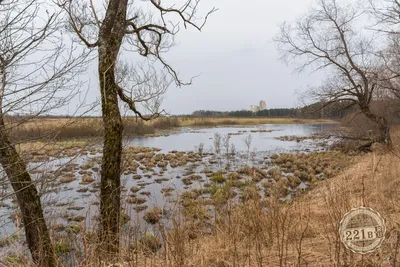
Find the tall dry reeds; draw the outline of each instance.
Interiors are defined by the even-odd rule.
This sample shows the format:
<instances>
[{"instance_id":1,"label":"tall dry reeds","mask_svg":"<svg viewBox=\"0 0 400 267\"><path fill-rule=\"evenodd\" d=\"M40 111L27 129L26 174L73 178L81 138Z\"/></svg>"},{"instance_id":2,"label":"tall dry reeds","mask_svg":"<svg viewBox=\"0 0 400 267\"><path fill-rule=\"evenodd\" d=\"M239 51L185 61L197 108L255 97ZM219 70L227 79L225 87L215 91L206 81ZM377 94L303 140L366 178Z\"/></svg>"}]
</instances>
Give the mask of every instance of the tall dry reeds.
<instances>
[{"instance_id":1,"label":"tall dry reeds","mask_svg":"<svg viewBox=\"0 0 400 267\"><path fill-rule=\"evenodd\" d=\"M25 123L20 121L9 122L8 127L11 135L15 141L35 141L45 139L59 140L88 138L99 137L103 136L103 124L101 118L42 118L38 118ZM168 129L181 126L178 118L158 118L148 122L144 122L141 120L137 120L134 118L126 118L123 120L124 126L124 132L125 136L129 136L153 134L158 130Z\"/></svg>"},{"instance_id":2,"label":"tall dry reeds","mask_svg":"<svg viewBox=\"0 0 400 267\"><path fill-rule=\"evenodd\" d=\"M24 141L35 141L43 139L61 140L90 138L103 136L103 124L101 118L91 117L73 117L69 118L63 117L40 117L30 120L17 117L9 117L7 120L9 131L14 140L19 142ZM175 117L162 117L146 122L133 118L128 117L123 119L125 136L139 136L156 133L159 130L164 130L184 126L191 127L195 126L200 127L211 127L233 125L279 124L298 123L314 123L333 122L328 120L324 121L302 120L283 118L195 118Z\"/></svg>"},{"instance_id":3,"label":"tall dry reeds","mask_svg":"<svg viewBox=\"0 0 400 267\"><path fill-rule=\"evenodd\" d=\"M168 216L151 227L138 227L144 222L140 216L124 233L125 246L119 257L112 260L120 266L201 266L363 266L399 266L400 238L400 180L400 130L393 132L395 149L387 152L384 147L376 148L374 152L355 158L356 163L335 177L319 182L313 189L290 200L283 201L280 197L279 191L272 190L267 196L257 185L247 186L239 196L235 193L240 186L237 181L231 180L211 188L199 188L212 193L210 198L204 198L194 192L182 194L176 202L170 204ZM374 252L363 256L347 250L340 241L338 230L339 223L345 213L351 209L364 205L377 210L385 220L387 229L386 239L381 247ZM82 250L74 249L74 257L69 257L69 263L63 266L110 266L99 261L91 235L82 229L74 234L75 240L79 238L86 244ZM33 266L26 260L24 263L7 266ZM58 243L59 251L64 247Z\"/></svg>"}]
</instances>

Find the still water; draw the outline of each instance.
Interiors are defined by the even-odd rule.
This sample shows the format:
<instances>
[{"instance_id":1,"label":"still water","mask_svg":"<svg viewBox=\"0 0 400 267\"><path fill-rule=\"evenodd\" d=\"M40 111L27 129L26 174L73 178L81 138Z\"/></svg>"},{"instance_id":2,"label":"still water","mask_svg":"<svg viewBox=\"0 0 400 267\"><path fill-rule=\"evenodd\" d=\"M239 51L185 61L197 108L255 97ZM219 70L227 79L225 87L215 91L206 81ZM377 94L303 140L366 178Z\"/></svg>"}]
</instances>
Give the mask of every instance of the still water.
<instances>
[{"instance_id":1,"label":"still water","mask_svg":"<svg viewBox=\"0 0 400 267\"><path fill-rule=\"evenodd\" d=\"M200 143L204 143L204 148L210 150L213 148L213 139L215 132L225 136L228 134L241 134L239 135L230 135L230 143L233 143L238 151L242 151L247 149L244 139L250 134L252 135L251 148L252 152L255 149L260 152L294 152L306 149L315 150L315 142L310 140L301 142L291 141L283 141L276 139L282 136L310 136L313 134L320 133L335 126L335 124L267 124L248 127L225 127L203 128L184 128L180 131L167 136L155 137L136 137L128 140L124 143L131 146L141 146L156 147L162 149L164 153L173 150L184 151L195 150L196 146L198 147ZM272 132L250 132L257 130L269 130Z\"/></svg>"},{"instance_id":2,"label":"still water","mask_svg":"<svg viewBox=\"0 0 400 267\"><path fill-rule=\"evenodd\" d=\"M235 146L238 160L235 168L239 168L244 164L251 164L266 168L264 158L276 153L291 153L328 150L329 141L314 139L308 139L300 141L282 141L277 138L284 136L297 136L304 137L323 132L335 126L335 124L267 124L247 127L183 128L167 136L153 137L137 137L124 140L124 146L136 146L153 147L161 149L160 153L167 153L171 151L197 151L200 144L204 144L204 152L215 152L214 143L216 133L220 134L223 139L229 136L229 144ZM98 187L100 180L99 174L92 170L94 174L95 183L88 185L81 185L82 174L78 171L93 157L101 157L101 154L56 159L49 161L28 164L32 168L39 164L41 169L45 173L65 164L76 164L77 168L73 174L76 178L72 183L57 185L47 193L42 195L42 202L47 220L54 223L71 224L66 218L64 214L77 215L86 217L86 226L88 230L93 224L95 216L98 212L98 206L99 194ZM163 206L166 202L165 196L162 194L162 190L170 187L174 189L174 197L181 192L202 186L208 179L202 171L206 168L216 171L221 166L209 163L213 156L207 156L201 163L174 168L168 165L162 173L161 168L155 167L149 177L138 180L132 179L132 174L121 176L121 182L126 190L122 194L122 199L127 199L131 193L129 189L146 181L146 185L142 186L142 190L151 193L146 198L146 205L150 208L154 206ZM12 215L19 211L14 198L8 198L1 202L0 209L0 237L12 234L21 229L15 225ZM194 182L190 187L183 184L181 177L188 171L188 167L193 167L193 171L201 176L202 180ZM137 212L133 211L133 205L124 205L127 213L132 220L142 217L145 211ZM254 155L253 161L241 161L247 149ZM11 193L10 188L4 188L1 194L6 195ZM160 183L154 182L161 178L167 178L167 181ZM251 140L249 149L244 140L249 139L250 134ZM138 169L136 174L145 175L142 170ZM81 210L70 210L71 207L81 207ZM60 203L69 203L69 206L60 206ZM97 162L94 167L101 168ZM87 191L78 191L84 187Z\"/></svg>"}]
</instances>

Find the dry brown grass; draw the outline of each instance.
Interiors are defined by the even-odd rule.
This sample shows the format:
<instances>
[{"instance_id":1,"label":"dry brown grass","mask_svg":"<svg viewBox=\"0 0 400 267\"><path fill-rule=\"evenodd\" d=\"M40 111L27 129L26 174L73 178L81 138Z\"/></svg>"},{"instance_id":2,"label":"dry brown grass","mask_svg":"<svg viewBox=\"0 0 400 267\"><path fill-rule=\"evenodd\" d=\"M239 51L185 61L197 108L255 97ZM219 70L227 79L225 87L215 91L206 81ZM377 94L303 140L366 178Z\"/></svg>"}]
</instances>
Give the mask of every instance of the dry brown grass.
<instances>
[{"instance_id":1,"label":"dry brown grass","mask_svg":"<svg viewBox=\"0 0 400 267\"><path fill-rule=\"evenodd\" d=\"M160 228L162 234L158 237L163 246L157 253L139 250L123 250L120 257L113 260L123 266L199 266L203 267L238 266L399 266L399 260L400 204L400 158L390 153L377 152L358 157L356 163L338 176L320 183L317 187L292 201L284 203L273 197L263 200L250 192L247 199L237 205L230 204L222 205L216 210L216 217L213 221L212 232L204 233L200 218L194 219L178 217L169 223L174 226L170 231ZM365 205L379 211L386 221L388 231L385 242L376 252L363 256L346 251L339 240L338 225L343 215L352 208L362 206L364 200ZM111 266L100 262L95 251L89 248L84 256L86 262L80 262L80 266ZM18 266L32 266L27 263ZM363 186L365 189L363 199Z\"/></svg>"},{"instance_id":2,"label":"dry brown grass","mask_svg":"<svg viewBox=\"0 0 400 267\"><path fill-rule=\"evenodd\" d=\"M256 194L251 195L247 200L237 205L223 205L217 211L212 233L206 235L202 234L192 239L188 238L194 230L188 221L177 224L173 238L167 234L167 249L156 255L146 257L147 266L335 266L399 266L400 218L400 159L396 154L400 154L400 132L398 128L394 134L395 148L394 153L378 149L373 153L357 157L353 165L338 176L322 182L312 190L290 202L282 203L276 198L272 197L264 201L259 199ZM387 235L382 247L373 253L362 256L346 250L339 240L338 229L341 218L349 209L365 205L380 212L386 221ZM133 265L125 264L129 266L143 266L144 258L140 257ZM173 256L177 249L180 257Z\"/></svg>"},{"instance_id":3,"label":"dry brown grass","mask_svg":"<svg viewBox=\"0 0 400 267\"><path fill-rule=\"evenodd\" d=\"M394 134L395 144L395 149L394 153L382 149L358 158L356 163L337 177L322 182L314 189L291 202L280 204L272 199L264 202L257 200L230 208L229 213L229 220L216 227L216 234L208 236L204 236L196 240L196 253L192 254L187 262L196 266L399 266L400 218L400 156L400 136L398 128ZM380 212L385 219L388 231L386 239L382 246L376 252L363 256L347 251L340 242L338 232L339 223L343 215L352 208L359 207L364 205L370 207ZM270 212L261 212L260 207L267 208Z\"/></svg>"},{"instance_id":4,"label":"dry brown grass","mask_svg":"<svg viewBox=\"0 0 400 267\"><path fill-rule=\"evenodd\" d=\"M298 124L319 123L331 123L335 121L329 120L317 120L307 119L285 118L238 118L231 117L227 118L180 118L181 126L211 126L234 125L247 125L270 124Z\"/></svg>"},{"instance_id":5,"label":"dry brown grass","mask_svg":"<svg viewBox=\"0 0 400 267\"><path fill-rule=\"evenodd\" d=\"M101 137L103 130L103 124L101 118L57 118L39 117L25 122L17 119L8 119L8 126L10 130L10 135L16 141L31 141L43 139L54 139L59 140ZM124 134L127 136L154 134L158 131L168 129L184 126L188 127L193 126L212 127L226 125L246 125L269 124L317 123L329 123L333 121L329 120L308 120L284 118L182 118L159 118L149 121L144 121L133 118L126 118L123 120L124 126Z\"/></svg>"},{"instance_id":6,"label":"dry brown grass","mask_svg":"<svg viewBox=\"0 0 400 267\"><path fill-rule=\"evenodd\" d=\"M162 249L155 253L141 250L124 250L119 258L113 260L121 266L197 266L203 267L248 266L399 266L400 262L400 204L400 129L396 128L393 135L395 149L392 153L378 146L374 152L354 158L355 163L341 174L328 180L322 181L312 190L288 202L282 203L272 193L272 197L262 200L255 191L249 190L239 204L214 202L216 217L212 219L211 232L203 231L211 225L204 226L200 215L204 213L200 206L190 217L177 216L169 222L173 229L167 230L161 226L159 239L162 244ZM338 230L339 223L343 215L352 208L364 205L370 207L380 212L386 221L387 231L386 238L381 248L374 252L363 256L347 251L339 241ZM79 266L111 266L98 261L98 256L94 250L87 249L84 253L85 262L81 261ZM133 239L133 245L138 240ZM30 264L23 264L19 266L27 266Z\"/></svg>"},{"instance_id":7,"label":"dry brown grass","mask_svg":"<svg viewBox=\"0 0 400 267\"><path fill-rule=\"evenodd\" d=\"M211 232L204 231L205 227L202 223L203 208L199 205L189 217L176 216L171 222L172 229L167 231L160 226L161 235L159 238L163 246L156 254L140 251L124 251L121 258L114 260L123 266L199 266L203 267L246 266L399 266L400 208L400 158L394 154L378 148L374 153L356 157L355 163L341 174L331 179L320 182L314 189L288 202L282 203L273 191L271 198L261 199L257 193L257 189L248 188L244 199L238 205L231 202L213 202L215 209ZM365 205L380 212L385 219L388 231L385 242L376 252L363 256L347 251L339 240L338 231L339 222L344 214L352 208ZM106 266L96 260L91 256L84 266ZM395 154L399 153L400 134L395 134Z\"/></svg>"},{"instance_id":8,"label":"dry brown grass","mask_svg":"<svg viewBox=\"0 0 400 267\"><path fill-rule=\"evenodd\" d=\"M24 122L10 122L8 126L10 130L10 136L12 136L14 141L35 141L45 139L59 140L74 139L79 139L99 137L103 136L103 123L101 118L37 118ZM158 130L168 129L181 126L178 118L160 118L147 122L133 118L127 118L123 120L124 126L124 134L127 136L153 134Z\"/></svg>"}]
</instances>

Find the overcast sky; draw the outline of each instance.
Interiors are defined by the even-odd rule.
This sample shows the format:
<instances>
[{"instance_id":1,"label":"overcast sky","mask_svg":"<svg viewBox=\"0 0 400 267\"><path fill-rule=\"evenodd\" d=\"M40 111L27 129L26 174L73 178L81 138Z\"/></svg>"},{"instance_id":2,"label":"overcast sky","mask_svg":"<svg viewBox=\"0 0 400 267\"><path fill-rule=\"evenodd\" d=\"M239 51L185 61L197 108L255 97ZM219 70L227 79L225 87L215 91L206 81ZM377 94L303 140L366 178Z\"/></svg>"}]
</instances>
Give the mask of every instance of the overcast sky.
<instances>
[{"instance_id":1,"label":"overcast sky","mask_svg":"<svg viewBox=\"0 0 400 267\"><path fill-rule=\"evenodd\" d=\"M198 109L227 110L248 109L251 104L258 104L259 100L265 100L268 108L293 107L299 104L296 92L303 89L309 84L320 84L320 76L306 73L300 75L294 72L294 66L287 66L279 60L279 56L273 39L278 31L278 25L286 20L290 21L307 11L311 4L312 0L288 0L284 1L262 0L252 0L248 1L240 0L202 0L202 10L206 10L214 4L219 10L211 16L209 22L201 33L194 31L182 32L178 38L179 44L167 57L178 69L183 77L202 73L200 77L195 80L193 85L179 89L171 86L166 96L163 106L166 110L174 114L189 113Z\"/></svg>"},{"instance_id":2,"label":"overcast sky","mask_svg":"<svg viewBox=\"0 0 400 267\"><path fill-rule=\"evenodd\" d=\"M320 84L322 75L317 74L309 75L308 73L298 74L294 72L295 65L287 66L279 60L279 54L276 49L276 44L272 41L278 30L278 25L285 21L291 21L309 9L313 0L288 0L284 1L262 0L202 0L199 11L203 13L215 6L219 10L211 16L202 33L193 29L183 30L176 37L177 45L165 57L172 66L177 69L182 78L186 80L201 73L201 76L194 80L193 85L181 88L172 85L166 95L162 107L171 114L187 114L199 109L220 110L231 110L248 109L250 105L257 104L261 100L266 100L267 108L294 107L299 105L297 92L303 90L309 85ZM88 98L92 100L98 97L98 89L94 88ZM93 80L96 80L96 68L92 69Z\"/></svg>"}]
</instances>

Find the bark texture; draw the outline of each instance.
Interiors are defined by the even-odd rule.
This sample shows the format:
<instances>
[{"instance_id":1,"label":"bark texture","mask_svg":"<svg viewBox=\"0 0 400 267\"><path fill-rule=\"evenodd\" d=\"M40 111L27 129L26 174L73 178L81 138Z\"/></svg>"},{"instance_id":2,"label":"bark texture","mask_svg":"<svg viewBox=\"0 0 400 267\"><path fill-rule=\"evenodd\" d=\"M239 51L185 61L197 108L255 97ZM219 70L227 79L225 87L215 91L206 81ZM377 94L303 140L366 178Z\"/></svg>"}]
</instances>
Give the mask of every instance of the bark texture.
<instances>
[{"instance_id":1,"label":"bark texture","mask_svg":"<svg viewBox=\"0 0 400 267\"><path fill-rule=\"evenodd\" d=\"M44 220L40 197L36 188L27 170L26 165L18 153L14 145L12 144L6 131L3 116L0 116L0 163L8 178L16 195L19 206L22 216L27 243L32 255L32 259L38 266L49 267L56 266L57 264L48 229Z\"/></svg>"},{"instance_id":2,"label":"bark texture","mask_svg":"<svg viewBox=\"0 0 400 267\"><path fill-rule=\"evenodd\" d=\"M100 211L101 219L99 233L100 246L105 251L111 254L115 254L119 251L120 203L120 185L122 146L122 140L123 126L118 103L118 87L115 81L115 65L124 35L127 4L127 0L110 0L102 26L100 30L99 39L98 56L99 60L98 65L99 78L102 102L102 114L105 132L102 163L101 170L101 190Z\"/></svg>"},{"instance_id":3,"label":"bark texture","mask_svg":"<svg viewBox=\"0 0 400 267\"><path fill-rule=\"evenodd\" d=\"M368 106L361 106L361 110L364 115L372 121L378 125L378 129L379 133L377 138L378 139L373 141L386 145L390 148L392 148L392 142L390 132L390 125L386 118L376 115L372 113Z\"/></svg>"}]
</instances>

